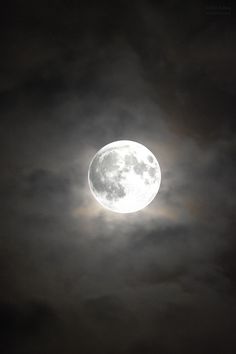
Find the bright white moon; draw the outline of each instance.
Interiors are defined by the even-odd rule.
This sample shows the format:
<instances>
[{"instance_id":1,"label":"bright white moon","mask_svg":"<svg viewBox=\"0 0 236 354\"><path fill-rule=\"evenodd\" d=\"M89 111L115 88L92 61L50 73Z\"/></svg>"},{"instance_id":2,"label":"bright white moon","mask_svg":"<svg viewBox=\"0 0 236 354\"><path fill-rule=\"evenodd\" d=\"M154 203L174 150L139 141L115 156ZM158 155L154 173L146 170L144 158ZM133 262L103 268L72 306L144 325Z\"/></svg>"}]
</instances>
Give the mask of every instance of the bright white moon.
<instances>
[{"instance_id":1,"label":"bright white moon","mask_svg":"<svg viewBox=\"0 0 236 354\"><path fill-rule=\"evenodd\" d=\"M161 173L159 164L152 152L143 145L134 141L124 140L120 140L109 144L105 146L96 153L91 162L89 167L88 176L89 186L92 193L96 200L104 207L115 212L122 213L130 213L135 212L144 208L154 199L159 189L161 180Z\"/></svg>"}]
</instances>

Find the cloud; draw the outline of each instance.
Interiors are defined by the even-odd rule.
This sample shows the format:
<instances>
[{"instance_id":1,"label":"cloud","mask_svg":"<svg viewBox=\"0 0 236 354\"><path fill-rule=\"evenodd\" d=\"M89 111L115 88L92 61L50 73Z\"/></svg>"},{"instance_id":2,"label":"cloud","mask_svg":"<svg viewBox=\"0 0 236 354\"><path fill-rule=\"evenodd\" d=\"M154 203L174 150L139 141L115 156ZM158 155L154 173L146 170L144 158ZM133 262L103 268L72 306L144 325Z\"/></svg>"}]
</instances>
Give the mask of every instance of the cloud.
<instances>
[{"instance_id":1,"label":"cloud","mask_svg":"<svg viewBox=\"0 0 236 354\"><path fill-rule=\"evenodd\" d=\"M51 350L59 350L58 339L55 338L60 333L60 320L52 308L43 303L35 302L31 303L16 304L12 303L1 303L0 307L1 321L1 349L3 353L15 353L19 348L23 349L25 353L30 353L33 349L36 353L43 349L47 353ZM48 339L49 337L51 337L49 346ZM54 337L54 341L52 337Z\"/></svg>"},{"instance_id":2,"label":"cloud","mask_svg":"<svg viewBox=\"0 0 236 354\"><path fill-rule=\"evenodd\" d=\"M2 100L0 107L3 128L0 135L3 148L1 152L1 269L2 327L3 345L14 353L17 347L8 339L12 337L23 352L96 353L211 353L219 349L229 354L234 344L235 286L234 197L235 156L234 121L234 86L228 76L234 77L234 33L231 23L220 28L203 16L204 8L173 1L158 5L150 2L138 2L135 6L121 2L117 8L100 5L78 8L76 4L48 8L47 2L28 4L24 21L6 24L7 40L3 46L4 78L1 83ZM121 139L135 140L147 146L157 156L162 172L162 183L157 197L148 208L135 214L119 215L103 209L93 198L88 188L87 175L89 163L97 150L109 142ZM14 20L25 11L21 4L15 9Z\"/></svg>"}]
</instances>

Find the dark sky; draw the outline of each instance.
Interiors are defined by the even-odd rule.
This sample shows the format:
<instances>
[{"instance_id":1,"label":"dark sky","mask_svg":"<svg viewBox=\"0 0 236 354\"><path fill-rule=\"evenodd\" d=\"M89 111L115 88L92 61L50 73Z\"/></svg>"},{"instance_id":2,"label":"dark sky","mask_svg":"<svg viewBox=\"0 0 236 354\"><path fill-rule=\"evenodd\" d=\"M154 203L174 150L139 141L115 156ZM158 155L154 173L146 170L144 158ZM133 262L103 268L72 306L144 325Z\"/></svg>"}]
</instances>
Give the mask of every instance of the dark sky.
<instances>
[{"instance_id":1,"label":"dark sky","mask_svg":"<svg viewBox=\"0 0 236 354\"><path fill-rule=\"evenodd\" d=\"M236 354L236 277L235 184L236 56L236 29L233 8L228 13L208 8L215 2L187 1L118 1L100 2L23 0L1 5L0 103L1 130L0 231L0 354ZM157 197L146 209L134 214L117 214L104 209L94 200L88 188L87 172L90 161L96 151L108 143L122 139L134 140L143 144L155 154L162 169L162 183Z\"/></svg>"}]
</instances>

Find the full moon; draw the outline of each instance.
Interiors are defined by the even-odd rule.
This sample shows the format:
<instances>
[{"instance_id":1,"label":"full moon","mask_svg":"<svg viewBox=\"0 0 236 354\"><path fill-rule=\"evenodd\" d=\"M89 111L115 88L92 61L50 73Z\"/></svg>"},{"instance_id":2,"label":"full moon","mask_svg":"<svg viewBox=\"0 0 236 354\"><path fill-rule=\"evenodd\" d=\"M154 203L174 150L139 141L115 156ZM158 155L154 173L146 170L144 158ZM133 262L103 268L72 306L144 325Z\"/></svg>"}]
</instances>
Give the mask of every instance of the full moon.
<instances>
[{"instance_id":1,"label":"full moon","mask_svg":"<svg viewBox=\"0 0 236 354\"><path fill-rule=\"evenodd\" d=\"M88 179L90 190L97 201L105 208L118 213L130 213L138 211L146 207L155 197L159 189L161 180L161 172L159 164L156 158L151 151L141 144L133 141L125 140L116 141L105 146L98 151L93 158L90 164L88 172Z\"/></svg>"}]
</instances>

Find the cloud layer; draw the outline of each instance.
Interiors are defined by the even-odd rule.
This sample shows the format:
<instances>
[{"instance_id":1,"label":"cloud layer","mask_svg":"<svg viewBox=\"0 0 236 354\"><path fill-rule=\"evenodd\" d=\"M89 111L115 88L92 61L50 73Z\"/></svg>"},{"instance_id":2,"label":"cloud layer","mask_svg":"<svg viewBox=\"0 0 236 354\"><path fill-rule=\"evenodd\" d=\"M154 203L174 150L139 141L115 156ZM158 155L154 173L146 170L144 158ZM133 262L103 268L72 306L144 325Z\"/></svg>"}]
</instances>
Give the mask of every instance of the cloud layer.
<instances>
[{"instance_id":1,"label":"cloud layer","mask_svg":"<svg viewBox=\"0 0 236 354\"><path fill-rule=\"evenodd\" d=\"M12 9L5 8L6 17L1 23L5 33L1 58L2 68L0 113L2 121L1 140L1 239L1 339L3 352L10 353L90 353L137 354L168 353L209 354L221 351L227 354L235 353L235 242L234 237L235 181L235 103L235 29L230 21L206 16L204 4L170 1L157 5L153 2L118 2L114 5L63 3L50 7L46 1L17 3ZM162 183L157 197L149 207L135 214L119 215L103 209L93 198L88 188L87 173L90 161L96 151L107 143L122 139L130 139L142 143L156 155L162 169Z\"/></svg>"}]
</instances>

